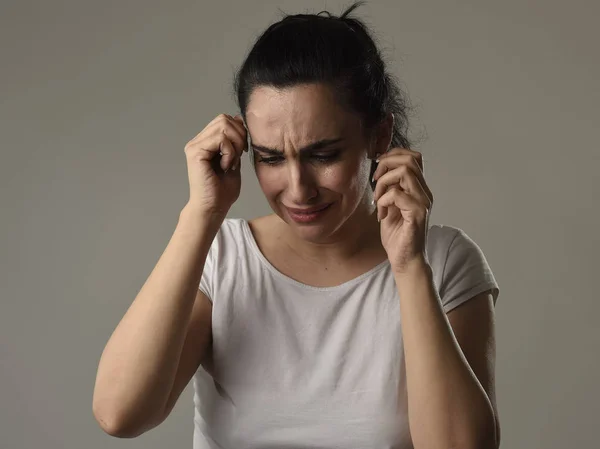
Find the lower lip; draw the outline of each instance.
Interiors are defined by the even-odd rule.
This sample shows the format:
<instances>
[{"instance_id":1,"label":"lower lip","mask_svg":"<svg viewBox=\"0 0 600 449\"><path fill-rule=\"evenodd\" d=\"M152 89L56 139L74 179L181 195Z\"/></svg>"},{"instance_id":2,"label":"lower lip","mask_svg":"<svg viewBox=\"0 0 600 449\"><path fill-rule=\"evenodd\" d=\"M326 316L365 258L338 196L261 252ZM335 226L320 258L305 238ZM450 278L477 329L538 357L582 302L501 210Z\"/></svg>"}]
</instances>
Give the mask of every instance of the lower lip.
<instances>
[{"instance_id":1,"label":"lower lip","mask_svg":"<svg viewBox=\"0 0 600 449\"><path fill-rule=\"evenodd\" d=\"M315 212L309 213L295 213L288 209L287 210L288 214L295 222L302 223L307 223L315 221L322 217L329 209L332 204L330 204L323 209Z\"/></svg>"}]
</instances>

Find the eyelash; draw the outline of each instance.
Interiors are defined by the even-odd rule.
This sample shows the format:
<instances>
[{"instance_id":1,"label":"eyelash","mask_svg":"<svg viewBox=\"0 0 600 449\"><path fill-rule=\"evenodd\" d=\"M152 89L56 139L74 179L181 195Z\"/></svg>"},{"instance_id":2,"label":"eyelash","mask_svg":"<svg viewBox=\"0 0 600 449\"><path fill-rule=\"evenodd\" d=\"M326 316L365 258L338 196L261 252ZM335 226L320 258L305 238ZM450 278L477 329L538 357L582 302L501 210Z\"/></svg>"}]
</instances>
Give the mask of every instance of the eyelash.
<instances>
[{"instance_id":1,"label":"eyelash","mask_svg":"<svg viewBox=\"0 0 600 449\"><path fill-rule=\"evenodd\" d=\"M337 151L326 154L328 155L321 155L315 154L311 157L316 160L320 163L326 164L331 162L338 158L340 151ZM274 157L269 157L265 158L261 157L258 162L267 164L268 165L276 165L282 161L282 157L278 156Z\"/></svg>"}]
</instances>

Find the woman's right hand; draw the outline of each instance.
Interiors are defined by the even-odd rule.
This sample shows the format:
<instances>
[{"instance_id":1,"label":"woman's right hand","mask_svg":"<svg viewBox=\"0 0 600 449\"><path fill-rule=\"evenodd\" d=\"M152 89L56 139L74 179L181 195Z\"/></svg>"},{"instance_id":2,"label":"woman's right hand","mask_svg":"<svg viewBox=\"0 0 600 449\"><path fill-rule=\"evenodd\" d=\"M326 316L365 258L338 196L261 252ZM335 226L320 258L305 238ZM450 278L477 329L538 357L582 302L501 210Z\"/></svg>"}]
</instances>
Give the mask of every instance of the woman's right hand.
<instances>
[{"instance_id":1,"label":"woman's right hand","mask_svg":"<svg viewBox=\"0 0 600 449\"><path fill-rule=\"evenodd\" d=\"M225 114L219 114L195 137L185 146L190 192L189 202L187 206L201 213L214 214L224 218L232 205L239 197L241 186L240 166L242 153L247 150L247 132L241 116L232 117Z\"/></svg>"}]
</instances>

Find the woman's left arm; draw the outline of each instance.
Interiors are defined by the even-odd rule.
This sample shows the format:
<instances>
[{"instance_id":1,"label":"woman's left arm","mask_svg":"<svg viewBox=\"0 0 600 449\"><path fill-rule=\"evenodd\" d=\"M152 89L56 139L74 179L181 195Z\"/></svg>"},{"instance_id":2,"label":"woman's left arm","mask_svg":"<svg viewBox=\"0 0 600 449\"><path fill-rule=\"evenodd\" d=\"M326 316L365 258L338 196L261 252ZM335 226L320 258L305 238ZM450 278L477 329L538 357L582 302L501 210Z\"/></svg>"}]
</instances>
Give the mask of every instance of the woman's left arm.
<instances>
[{"instance_id":1,"label":"woman's left arm","mask_svg":"<svg viewBox=\"0 0 600 449\"><path fill-rule=\"evenodd\" d=\"M399 291L406 370L408 398L409 422L412 438L416 449L444 448L498 449L500 436L494 388L494 363L495 357L494 316L492 296L489 291L478 295L451 311L446 316L434 284L431 269L425 260L417 260L402 274L396 276L396 283Z\"/></svg>"},{"instance_id":2,"label":"woman's left arm","mask_svg":"<svg viewBox=\"0 0 600 449\"><path fill-rule=\"evenodd\" d=\"M373 178L376 183L374 195L382 240L393 270L399 295L406 370L409 427L415 449L498 449L500 436L494 389L494 370L495 350L493 301L489 291L472 298L446 314L434 283L432 271L426 256L426 244L429 214L433 203L433 196L424 178L422 156L419 152L395 147L380 157Z\"/></svg>"}]
</instances>

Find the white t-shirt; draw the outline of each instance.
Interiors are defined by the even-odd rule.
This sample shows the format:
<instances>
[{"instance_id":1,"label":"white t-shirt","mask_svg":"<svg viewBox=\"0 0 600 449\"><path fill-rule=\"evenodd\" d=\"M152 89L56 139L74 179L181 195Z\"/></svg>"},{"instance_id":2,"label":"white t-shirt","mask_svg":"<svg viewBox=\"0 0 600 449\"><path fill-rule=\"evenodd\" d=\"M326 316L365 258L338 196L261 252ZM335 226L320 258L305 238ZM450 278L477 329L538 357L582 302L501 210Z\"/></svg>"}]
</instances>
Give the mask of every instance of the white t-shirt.
<instances>
[{"instance_id":1,"label":"white t-shirt","mask_svg":"<svg viewBox=\"0 0 600 449\"><path fill-rule=\"evenodd\" d=\"M319 448L412 449L408 423L406 385L399 298L389 262L385 261L359 277L334 287L318 288L297 282L275 269L261 253L246 221L242 219L226 219L214 240L206 261L200 288L213 302L212 323L213 344L210 365L199 369L194 376L194 449L279 449ZM444 310L448 312L479 293L492 289L495 304L499 289L482 251L461 229L433 224L428 231L427 255Z\"/></svg>"}]
</instances>

